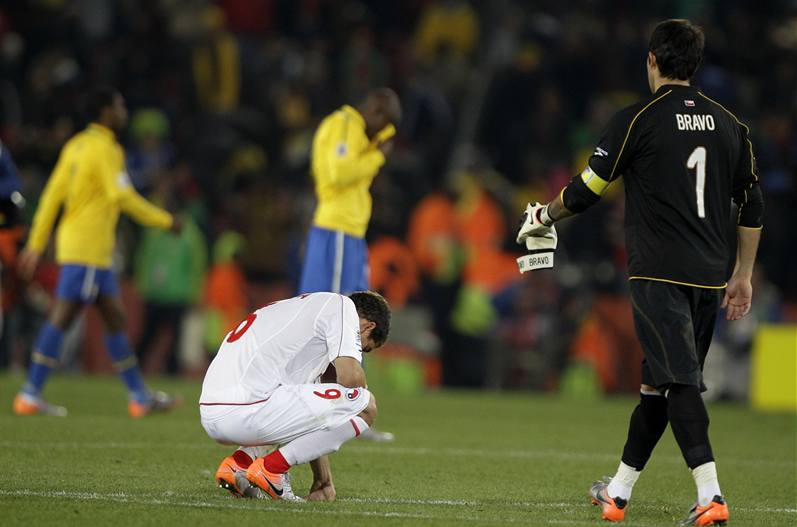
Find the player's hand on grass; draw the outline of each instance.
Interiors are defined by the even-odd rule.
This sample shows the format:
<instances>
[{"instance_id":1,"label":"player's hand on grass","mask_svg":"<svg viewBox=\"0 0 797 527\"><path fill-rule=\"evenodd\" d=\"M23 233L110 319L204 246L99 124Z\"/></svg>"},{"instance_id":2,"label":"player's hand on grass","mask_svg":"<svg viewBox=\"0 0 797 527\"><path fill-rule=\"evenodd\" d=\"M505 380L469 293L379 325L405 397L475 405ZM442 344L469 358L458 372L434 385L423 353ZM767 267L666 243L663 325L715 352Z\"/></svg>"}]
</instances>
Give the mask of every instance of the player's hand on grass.
<instances>
[{"instance_id":1,"label":"player's hand on grass","mask_svg":"<svg viewBox=\"0 0 797 527\"><path fill-rule=\"evenodd\" d=\"M738 320L745 316L750 310L751 306L753 290L750 278L733 276L729 281L721 307L726 309L726 320L733 321Z\"/></svg>"},{"instance_id":2,"label":"player's hand on grass","mask_svg":"<svg viewBox=\"0 0 797 527\"><path fill-rule=\"evenodd\" d=\"M336 498L336 492L333 484L331 481L323 482L318 482L314 481L310 489L310 492L307 498L308 501L334 501Z\"/></svg>"},{"instance_id":3,"label":"player's hand on grass","mask_svg":"<svg viewBox=\"0 0 797 527\"><path fill-rule=\"evenodd\" d=\"M27 281L31 280L41 259L41 252L40 252L27 247L21 251L18 262L19 273L22 278Z\"/></svg>"}]
</instances>

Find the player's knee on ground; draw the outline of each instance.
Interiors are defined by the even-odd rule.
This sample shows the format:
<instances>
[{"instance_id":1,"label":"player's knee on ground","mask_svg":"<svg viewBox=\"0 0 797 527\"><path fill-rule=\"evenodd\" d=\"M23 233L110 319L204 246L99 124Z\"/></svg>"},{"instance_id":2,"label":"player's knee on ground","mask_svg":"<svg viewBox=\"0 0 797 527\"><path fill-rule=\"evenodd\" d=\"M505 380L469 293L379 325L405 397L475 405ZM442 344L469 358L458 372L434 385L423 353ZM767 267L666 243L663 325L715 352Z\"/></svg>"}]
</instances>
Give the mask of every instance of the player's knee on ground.
<instances>
[{"instance_id":1,"label":"player's knee on ground","mask_svg":"<svg viewBox=\"0 0 797 527\"><path fill-rule=\"evenodd\" d=\"M369 426L373 426L377 415L377 409L375 397L372 393L369 392L370 398L368 405L359 415Z\"/></svg>"}]
</instances>

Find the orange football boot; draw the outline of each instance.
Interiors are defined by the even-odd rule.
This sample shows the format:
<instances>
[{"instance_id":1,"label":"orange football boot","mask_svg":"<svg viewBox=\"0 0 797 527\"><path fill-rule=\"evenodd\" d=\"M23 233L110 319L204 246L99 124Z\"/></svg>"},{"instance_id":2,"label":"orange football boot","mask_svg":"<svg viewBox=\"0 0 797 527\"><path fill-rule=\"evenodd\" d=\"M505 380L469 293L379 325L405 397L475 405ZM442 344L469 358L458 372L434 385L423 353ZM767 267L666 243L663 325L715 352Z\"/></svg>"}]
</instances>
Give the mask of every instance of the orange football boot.
<instances>
[{"instance_id":1,"label":"orange football boot","mask_svg":"<svg viewBox=\"0 0 797 527\"><path fill-rule=\"evenodd\" d=\"M152 393L149 401L143 403L131 399L128 404L128 411L131 417L136 418L140 418L155 413L161 413L169 411L182 403L181 398L171 396L161 391L157 391Z\"/></svg>"},{"instance_id":2,"label":"orange football boot","mask_svg":"<svg viewBox=\"0 0 797 527\"><path fill-rule=\"evenodd\" d=\"M220 487L227 490L236 498L243 497L257 497L259 494L259 489L253 488L246 478L246 471L250 464L244 465L237 461L234 454L223 459L216 472L215 477Z\"/></svg>"},{"instance_id":3,"label":"orange football boot","mask_svg":"<svg viewBox=\"0 0 797 527\"><path fill-rule=\"evenodd\" d=\"M269 472L264 465L264 458L258 458L248 468L246 474L246 479L254 486L260 489L274 500L279 500L283 499L285 478L284 474L277 474Z\"/></svg>"},{"instance_id":4,"label":"orange football boot","mask_svg":"<svg viewBox=\"0 0 797 527\"><path fill-rule=\"evenodd\" d=\"M590 489L590 496L593 505L598 505L602 506L602 519L613 522L618 522L623 521L628 501L619 497L612 498L608 495L607 488L611 478L607 477L600 481L594 482Z\"/></svg>"},{"instance_id":5,"label":"orange football boot","mask_svg":"<svg viewBox=\"0 0 797 527\"><path fill-rule=\"evenodd\" d=\"M697 504L691 509L688 517L680 523L684 526L700 526L723 525L729 520L729 512L727 504L722 496L715 495L710 503L705 506L701 506Z\"/></svg>"},{"instance_id":6,"label":"orange football boot","mask_svg":"<svg viewBox=\"0 0 797 527\"><path fill-rule=\"evenodd\" d=\"M19 415L45 415L63 417L67 416L67 411L65 407L50 404L38 397L31 396L23 393L18 393L13 402L12 409L14 414Z\"/></svg>"}]
</instances>

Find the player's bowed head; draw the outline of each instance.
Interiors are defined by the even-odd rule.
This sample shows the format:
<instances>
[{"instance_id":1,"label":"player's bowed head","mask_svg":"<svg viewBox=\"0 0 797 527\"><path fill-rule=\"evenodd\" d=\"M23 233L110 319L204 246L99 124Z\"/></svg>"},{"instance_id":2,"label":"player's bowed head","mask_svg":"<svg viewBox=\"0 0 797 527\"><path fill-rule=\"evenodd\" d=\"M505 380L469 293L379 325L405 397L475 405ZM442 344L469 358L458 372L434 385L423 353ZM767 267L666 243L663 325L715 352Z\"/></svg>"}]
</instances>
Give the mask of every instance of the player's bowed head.
<instances>
[{"instance_id":1,"label":"player's bowed head","mask_svg":"<svg viewBox=\"0 0 797 527\"><path fill-rule=\"evenodd\" d=\"M354 304L360 320L360 335L362 351L368 353L382 346L388 338L390 327L391 311L388 303L384 297L374 291L359 291L348 295Z\"/></svg>"},{"instance_id":2,"label":"player's bowed head","mask_svg":"<svg viewBox=\"0 0 797 527\"><path fill-rule=\"evenodd\" d=\"M401 118L401 105L398 96L392 89L384 87L371 91L357 107L358 112L362 115L366 125L366 136L387 154L392 144L391 140L395 133L395 128Z\"/></svg>"}]
</instances>

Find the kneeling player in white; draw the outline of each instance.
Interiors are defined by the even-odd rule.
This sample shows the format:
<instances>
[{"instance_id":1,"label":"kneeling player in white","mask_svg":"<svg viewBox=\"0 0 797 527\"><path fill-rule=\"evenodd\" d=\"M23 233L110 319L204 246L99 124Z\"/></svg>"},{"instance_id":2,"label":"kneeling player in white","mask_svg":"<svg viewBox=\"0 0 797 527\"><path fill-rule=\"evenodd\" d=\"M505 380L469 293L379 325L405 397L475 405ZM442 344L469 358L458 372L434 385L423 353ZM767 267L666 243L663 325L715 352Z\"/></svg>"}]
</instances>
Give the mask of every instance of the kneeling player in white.
<instances>
[{"instance_id":1,"label":"kneeling player in white","mask_svg":"<svg viewBox=\"0 0 797 527\"><path fill-rule=\"evenodd\" d=\"M220 443L241 445L234 453L223 460L216 474L219 484L237 496L256 497L264 493L273 499L295 499L287 474L291 466L310 462L314 478L308 499L332 501L336 496L327 455L338 450L343 443L355 438L372 425L376 416L376 400L367 389L365 375L361 365L362 353L374 350L384 343L389 332L390 310L384 298L374 292L356 292L347 297L333 293L312 293L273 303L254 312L226 337L205 376L200 401L201 423L210 437ZM269 454L272 445L283 445Z\"/></svg>"}]
</instances>

